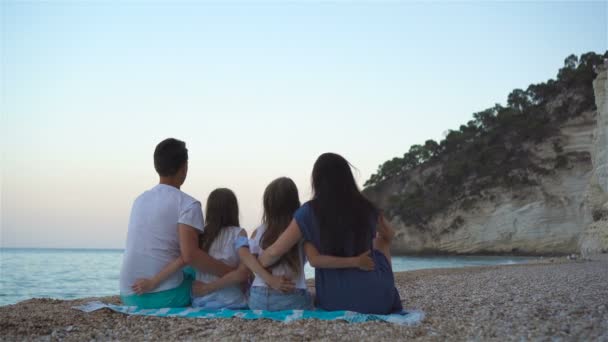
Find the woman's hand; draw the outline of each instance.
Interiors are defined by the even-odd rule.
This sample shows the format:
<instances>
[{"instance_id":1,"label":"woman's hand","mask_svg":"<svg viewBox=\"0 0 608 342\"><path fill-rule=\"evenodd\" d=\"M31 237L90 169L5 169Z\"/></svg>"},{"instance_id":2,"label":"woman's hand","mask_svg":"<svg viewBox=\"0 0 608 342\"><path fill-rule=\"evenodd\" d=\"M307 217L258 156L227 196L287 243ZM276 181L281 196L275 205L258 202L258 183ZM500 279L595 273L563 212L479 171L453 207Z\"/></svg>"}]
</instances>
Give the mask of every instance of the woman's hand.
<instances>
[{"instance_id":1,"label":"woman's hand","mask_svg":"<svg viewBox=\"0 0 608 342\"><path fill-rule=\"evenodd\" d=\"M361 254L357 257L357 267L362 270L366 271L370 271L374 270L375 264L373 259L370 255L371 252L368 250Z\"/></svg>"},{"instance_id":2,"label":"woman's hand","mask_svg":"<svg viewBox=\"0 0 608 342\"><path fill-rule=\"evenodd\" d=\"M295 286L294 282L290 279L284 276L279 277L275 276L271 276L271 277L267 283L272 289L279 291L284 293L293 292L295 288Z\"/></svg>"},{"instance_id":3,"label":"woman's hand","mask_svg":"<svg viewBox=\"0 0 608 342\"><path fill-rule=\"evenodd\" d=\"M136 294L140 295L144 293L150 292L152 290L156 287L156 284L150 279L145 279L141 278L143 279L137 279L135 283L135 284L132 285L132 289Z\"/></svg>"}]
</instances>

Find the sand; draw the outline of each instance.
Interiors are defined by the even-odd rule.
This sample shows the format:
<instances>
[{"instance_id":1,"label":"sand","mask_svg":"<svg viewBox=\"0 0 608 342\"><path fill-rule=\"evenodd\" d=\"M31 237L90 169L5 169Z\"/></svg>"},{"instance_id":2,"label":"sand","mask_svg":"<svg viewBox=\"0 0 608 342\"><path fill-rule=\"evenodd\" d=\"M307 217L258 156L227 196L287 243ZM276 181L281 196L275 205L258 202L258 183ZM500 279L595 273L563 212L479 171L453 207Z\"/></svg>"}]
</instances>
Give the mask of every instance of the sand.
<instances>
[{"instance_id":1,"label":"sand","mask_svg":"<svg viewBox=\"0 0 608 342\"><path fill-rule=\"evenodd\" d=\"M43 299L32 299L13 305L0 307L0 340L55 340L78 341L101 340L198 340L202 339L223 340L386 340L416 339L423 340L543 340L550 339L568 341L608 341L608 255L601 255L590 261L568 261L564 259L547 259L532 264L402 272L396 274L396 281L405 307L424 310L427 318L415 328L376 322L353 324L337 321L302 320L286 324L267 320L251 321L239 319L225 319L221 320L125 316L106 309L88 314L71 309L71 307L95 299L118 304L118 297L91 298L71 301Z\"/></svg>"}]
</instances>

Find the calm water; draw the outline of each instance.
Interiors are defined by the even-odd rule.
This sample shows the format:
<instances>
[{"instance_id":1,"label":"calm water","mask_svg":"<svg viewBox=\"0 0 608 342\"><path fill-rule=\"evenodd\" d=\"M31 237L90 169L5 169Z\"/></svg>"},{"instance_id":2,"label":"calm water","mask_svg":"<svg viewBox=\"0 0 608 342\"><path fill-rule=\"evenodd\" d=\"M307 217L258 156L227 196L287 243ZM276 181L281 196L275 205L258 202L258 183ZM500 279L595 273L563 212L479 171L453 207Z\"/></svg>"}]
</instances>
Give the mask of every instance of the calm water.
<instances>
[{"instance_id":1,"label":"calm water","mask_svg":"<svg viewBox=\"0 0 608 342\"><path fill-rule=\"evenodd\" d=\"M66 249L0 249L0 305L12 304L22 300L37 297L68 299L85 297L118 295L119 272L122 259L122 250ZM393 271L401 271L421 269L521 263L530 259L519 257L393 257ZM314 277L314 270L307 265L305 270L307 278Z\"/></svg>"}]
</instances>

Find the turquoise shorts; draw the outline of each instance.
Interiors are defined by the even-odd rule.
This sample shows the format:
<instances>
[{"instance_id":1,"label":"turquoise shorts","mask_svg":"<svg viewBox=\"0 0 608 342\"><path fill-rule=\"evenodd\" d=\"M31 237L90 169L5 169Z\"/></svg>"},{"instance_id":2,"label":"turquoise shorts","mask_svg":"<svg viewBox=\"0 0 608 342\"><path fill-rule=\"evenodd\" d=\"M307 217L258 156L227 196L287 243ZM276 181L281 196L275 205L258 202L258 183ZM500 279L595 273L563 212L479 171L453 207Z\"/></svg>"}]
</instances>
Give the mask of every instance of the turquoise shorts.
<instances>
[{"instance_id":1,"label":"turquoise shorts","mask_svg":"<svg viewBox=\"0 0 608 342\"><path fill-rule=\"evenodd\" d=\"M136 306L140 308L148 309L182 307L190 306L191 302L191 289L194 278L190 272L184 271L184 278L181 284L176 288L157 292L147 293L139 295L135 294L131 295L121 295L122 303L128 306Z\"/></svg>"}]
</instances>

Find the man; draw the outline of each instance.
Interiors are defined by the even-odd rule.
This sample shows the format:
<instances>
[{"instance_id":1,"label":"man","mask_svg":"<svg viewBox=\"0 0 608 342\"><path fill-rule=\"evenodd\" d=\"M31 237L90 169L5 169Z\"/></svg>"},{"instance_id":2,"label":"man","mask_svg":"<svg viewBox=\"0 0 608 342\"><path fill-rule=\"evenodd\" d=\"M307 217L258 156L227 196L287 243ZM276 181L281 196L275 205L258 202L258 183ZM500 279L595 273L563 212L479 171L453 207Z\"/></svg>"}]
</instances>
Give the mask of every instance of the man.
<instances>
[{"instance_id":1,"label":"man","mask_svg":"<svg viewBox=\"0 0 608 342\"><path fill-rule=\"evenodd\" d=\"M192 277L179 271L171 275L148 293L140 295L135 294L132 287L138 278L152 278L170 263L181 257L184 264L189 265L200 271L222 276L233 269L228 266L212 258L198 247L198 236L205 226L200 202L179 189L186 179L188 168L188 153L185 142L171 138L158 143L154 153L154 166L159 176L159 184L137 197L132 207L128 229L127 240L120 277L120 286L121 298L124 304L146 308L178 307L189 306L192 281Z\"/></svg>"}]
</instances>

